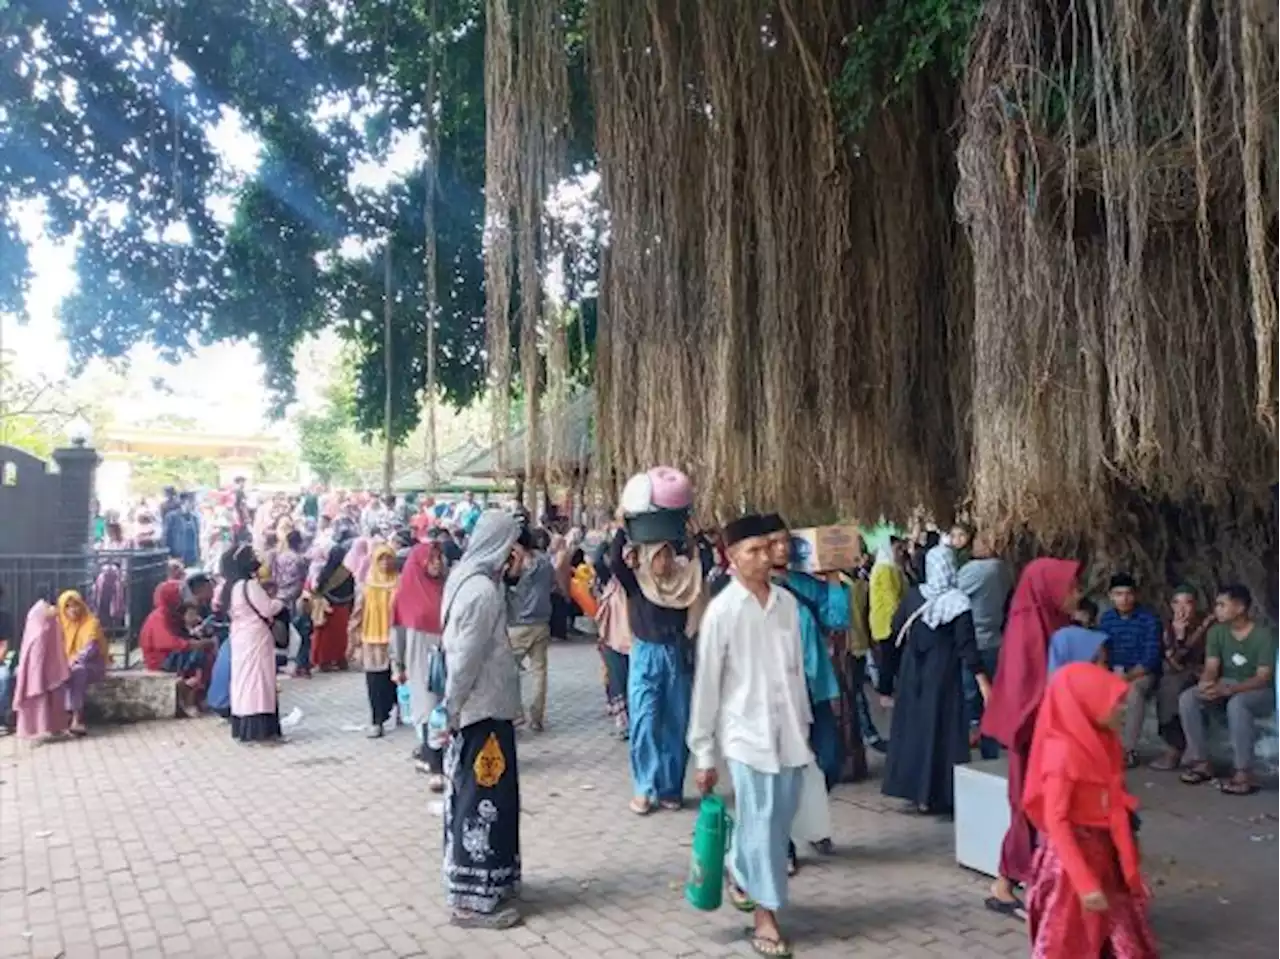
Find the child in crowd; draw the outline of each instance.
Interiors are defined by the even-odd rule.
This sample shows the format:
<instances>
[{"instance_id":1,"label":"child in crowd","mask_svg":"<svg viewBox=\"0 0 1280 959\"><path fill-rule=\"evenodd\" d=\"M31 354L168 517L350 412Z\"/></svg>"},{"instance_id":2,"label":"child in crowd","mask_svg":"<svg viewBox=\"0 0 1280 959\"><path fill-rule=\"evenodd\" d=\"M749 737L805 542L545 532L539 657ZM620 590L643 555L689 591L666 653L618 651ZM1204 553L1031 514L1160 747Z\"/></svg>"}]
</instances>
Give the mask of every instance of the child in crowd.
<instances>
[{"instance_id":1,"label":"child in crowd","mask_svg":"<svg viewBox=\"0 0 1280 959\"><path fill-rule=\"evenodd\" d=\"M11 716L11 703L17 665L17 643L11 643L4 639L0 639L0 735L6 735L12 731Z\"/></svg>"},{"instance_id":2,"label":"child in crowd","mask_svg":"<svg viewBox=\"0 0 1280 959\"><path fill-rule=\"evenodd\" d=\"M295 659L294 677L311 678L311 643L314 627L311 615L309 598L303 597L296 602L296 610L293 616L292 624L299 637L299 644Z\"/></svg>"},{"instance_id":3,"label":"child in crowd","mask_svg":"<svg viewBox=\"0 0 1280 959\"><path fill-rule=\"evenodd\" d=\"M208 640L214 637L214 627L202 617L200 609L196 602L188 600L179 605L179 613L186 637L194 641ZM179 691L180 707L185 715L192 718L200 713L198 708L202 678L198 675L183 678L179 683Z\"/></svg>"},{"instance_id":4,"label":"child in crowd","mask_svg":"<svg viewBox=\"0 0 1280 959\"><path fill-rule=\"evenodd\" d=\"M1097 617L1097 605L1087 598L1082 598L1077 609L1072 615L1073 623L1057 630L1050 639L1048 668L1048 676L1070 663L1091 662L1106 667L1106 634L1094 628Z\"/></svg>"},{"instance_id":5,"label":"child in crowd","mask_svg":"<svg viewBox=\"0 0 1280 959\"><path fill-rule=\"evenodd\" d=\"M1075 662L1065 666L1050 679L1035 727L1023 803L1028 818L1040 835L1027 902L1033 956L1078 957L1117 956L1152 959L1160 954L1147 917L1149 893L1141 872L1133 819L1137 802L1126 789L1124 753L1119 734L1129 684L1095 664Z\"/></svg>"}]
</instances>

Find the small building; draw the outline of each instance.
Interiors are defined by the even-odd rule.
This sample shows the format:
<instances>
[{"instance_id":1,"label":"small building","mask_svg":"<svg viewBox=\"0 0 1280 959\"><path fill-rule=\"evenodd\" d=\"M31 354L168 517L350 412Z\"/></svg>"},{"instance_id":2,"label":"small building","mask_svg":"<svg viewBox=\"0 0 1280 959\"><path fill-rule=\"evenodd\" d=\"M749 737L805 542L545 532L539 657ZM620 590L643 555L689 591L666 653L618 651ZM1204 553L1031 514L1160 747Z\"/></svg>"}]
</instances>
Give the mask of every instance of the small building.
<instances>
[{"instance_id":1,"label":"small building","mask_svg":"<svg viewBox=\"0 0 1280 959\"><path fill-rule=\"evenodd\" d=\"M538 467L543 473L544 495L559 502L559 497L552 497L551 484L567 489L570 499L580 499L588 482L594 442L594 391L588 390L569 398L556 417L544 408L539 436L542 448ZM517 499L525 500L528 431L522 427L509 433L504 442L491 445L457 467L458 475L482 479L515 481ZM556 437L549 436L554 425L558 428Z\"/></svg>"},{"instance_id":2,"label":"small building","mask_svg":"<svg viewBox=\"0 0 1280 959\"><path fill-rule=\"evenodd\" d=\"M121 505L131 500L131 483L134 459L142 455L165 457L187 457L213 460L217 465L219 487L229 487L237 477L252 478L255 464L260 456L279 449L280 443L272 437L255 435L212 434L186 430L118 427L110 429L100 438L98 449L102 462L97 474L97 492L100 503Z\"/></svg>"}]
</instances>

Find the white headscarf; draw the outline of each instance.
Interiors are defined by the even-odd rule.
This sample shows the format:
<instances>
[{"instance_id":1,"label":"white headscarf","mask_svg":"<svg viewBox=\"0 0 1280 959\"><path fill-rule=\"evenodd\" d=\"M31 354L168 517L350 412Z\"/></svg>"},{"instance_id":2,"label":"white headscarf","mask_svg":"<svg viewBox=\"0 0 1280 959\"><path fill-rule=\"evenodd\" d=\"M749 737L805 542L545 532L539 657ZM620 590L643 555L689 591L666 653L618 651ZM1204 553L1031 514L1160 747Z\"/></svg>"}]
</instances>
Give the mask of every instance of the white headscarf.
<instances>
[{"instance_id":1,"label":"white headscarf","mask_svg":"<svg viewBox=\"0 0 1280 959\"><path fill-rule=\"evenodd\" d=\"M927 553L925 562L926 580L919 588L927 604L920 610L920 617L930 629L935 629L972 610L968 596L958 588L958 570L952 548L939 544Z\"/></svg>"}]
</instances>

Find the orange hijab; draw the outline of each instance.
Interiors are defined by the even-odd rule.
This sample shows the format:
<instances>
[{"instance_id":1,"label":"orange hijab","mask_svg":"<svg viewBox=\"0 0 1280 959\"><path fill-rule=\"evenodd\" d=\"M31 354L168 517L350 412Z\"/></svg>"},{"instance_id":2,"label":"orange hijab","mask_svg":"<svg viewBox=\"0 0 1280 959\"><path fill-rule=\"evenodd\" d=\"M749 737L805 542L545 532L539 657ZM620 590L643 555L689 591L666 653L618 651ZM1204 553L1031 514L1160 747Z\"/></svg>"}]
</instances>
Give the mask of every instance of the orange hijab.
<instances>
[{"instance_id":1,"label":"orange hijab","mask_svg":"<svg viewBox=\"0 0 1280 959\"><path fill-rule=\"evenodd\" d=\"M1103 725L1128 692L1128 684L1121 678L1092 663L1073 663L1059 669L1050 681L1038 713L1023 794L1023 809L1034 826L1043 832L1046 783L1051 774L1105 791L1108 827L1118 853L1125 881L1134 892L1142 888L1138 857L1129 816L1138 803L1127 791L1123 749L1117 733Z\"/></svg>"}]
</instances>

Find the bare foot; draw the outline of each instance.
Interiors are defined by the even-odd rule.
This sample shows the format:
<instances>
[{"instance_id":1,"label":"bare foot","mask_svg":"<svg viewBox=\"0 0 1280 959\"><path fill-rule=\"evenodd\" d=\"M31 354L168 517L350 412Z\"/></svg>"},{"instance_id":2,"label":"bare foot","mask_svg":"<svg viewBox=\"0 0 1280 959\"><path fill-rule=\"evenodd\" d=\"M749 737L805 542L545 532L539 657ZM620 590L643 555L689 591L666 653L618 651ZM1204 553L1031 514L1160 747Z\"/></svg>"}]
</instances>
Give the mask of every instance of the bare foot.
<instances>
[{"instance_id":1,"label":"bare foot","mask_svg":"<svg viewBox=\"0 0 1280 959\"><path fill-rule=\"evenodd\" d=\"M773 957L786 957L791 955L790 945L783 936L773 913L758 906L754 914L755 924L752 936L752 948L758 955Z\"/></svg>"}]
</instances>

